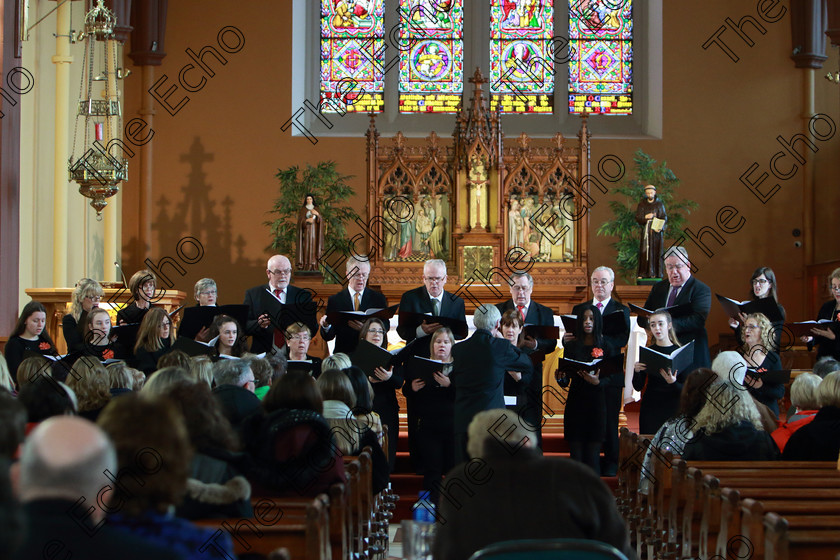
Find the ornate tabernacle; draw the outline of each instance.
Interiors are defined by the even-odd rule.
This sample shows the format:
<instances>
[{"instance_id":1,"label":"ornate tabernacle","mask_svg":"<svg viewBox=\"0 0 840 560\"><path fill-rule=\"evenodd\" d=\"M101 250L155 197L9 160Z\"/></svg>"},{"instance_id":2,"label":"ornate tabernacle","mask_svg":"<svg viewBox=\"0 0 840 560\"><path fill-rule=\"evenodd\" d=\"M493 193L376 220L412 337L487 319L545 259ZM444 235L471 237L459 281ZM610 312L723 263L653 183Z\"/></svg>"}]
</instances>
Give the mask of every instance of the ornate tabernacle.
<instances>
[{"instance_id":1,"label":"ornate tabernacle","mask_svg":"<svg viewBox=\"0 0 840 560\"><path fill-rule=\"evenodd\" d=\"M422 262L429 258L441 258L448 262L449 284L487 286L504 284L503 274L529 269L539 286L567 287L570 294L584 290L588 282L587 260L589 183L580 179L589 175L589 134L584 116L576 145L570 145L559 131L550 141L534 141L524 133L506 146L499 113L490 113L481 85L487 82L477 68L471 80L475 88L468 112L461 109L456 119L452 142L445 142L433 131L420 146L411 144L400 131L387 148L381 146L373 114L367 134L367 165L368 219L382 243L381 250L372 251L372 282L379 284L416 284L421 274Z\"/></svg>"}]
</instances>

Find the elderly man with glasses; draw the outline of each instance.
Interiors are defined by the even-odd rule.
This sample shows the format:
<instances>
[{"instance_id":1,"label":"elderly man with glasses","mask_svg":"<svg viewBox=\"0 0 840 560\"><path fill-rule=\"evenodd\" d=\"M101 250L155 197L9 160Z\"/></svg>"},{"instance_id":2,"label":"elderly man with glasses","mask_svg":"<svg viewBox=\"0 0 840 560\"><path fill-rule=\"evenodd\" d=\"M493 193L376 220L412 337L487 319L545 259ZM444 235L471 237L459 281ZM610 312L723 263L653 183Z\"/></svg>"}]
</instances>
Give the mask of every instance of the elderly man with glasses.
<instances>
[{"instance_id":1,"label":"elderly man with glasses","mask_svg":"<svg viewBox=\"0 0 840 560\"><path fill-rule=\"evenodd\" d=\"M350 256L346 263L346 269L347 287L338 293L329 297L327 303L326 313L346 311L365 311L369 309L379 309L388 307L388 302L386 296L379 292L368 288L367 284L371 270L369 261ZM321 336L324 341L336 340L334 349L334 353L343 353L350 354L355 350L359 340L359 333L362 329L363 321L358 320L332 325L326 314L320 320ZM384 320L386 328L385 336L390 326L389 320Z\"/></svg>"},{"instance_id":2,"label":"elderly man with glasses","mask_svg":"<svg viewBox=\"0 0 840 560\"><path fill-rule=\"evenodd\" d=\"M292 323L299 321L304 323L314 333L317 329L315 318L315 306L308 291L290 285L292 269L289 259L282 255L274 255L268 260L266 273L269 283L251 288L246 292L244 304L250 307L245 332L252 336L251 352L258 354L263 352L274 353L285 346L285 338L282 329Z\"/></svg>"}]
</instances>

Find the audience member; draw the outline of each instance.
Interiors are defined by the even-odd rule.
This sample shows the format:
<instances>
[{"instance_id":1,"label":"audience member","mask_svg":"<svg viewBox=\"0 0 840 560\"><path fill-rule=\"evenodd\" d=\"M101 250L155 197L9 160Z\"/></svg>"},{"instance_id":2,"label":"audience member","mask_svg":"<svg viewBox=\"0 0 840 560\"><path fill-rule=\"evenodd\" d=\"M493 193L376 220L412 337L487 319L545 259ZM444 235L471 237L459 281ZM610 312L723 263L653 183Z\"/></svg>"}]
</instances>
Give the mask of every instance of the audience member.
<instances>
[{"instance_id":1,"label":"audience member","mask_svg":"<svg viewBox=\"0 0 840 560\"><path fill-rule=\"evenodd\" d=\"M56 351L52 340L45 329L46 323L46 310L40 302L31 301L25 305L5 346L4 352L11 377L16 378L18 368L26 356L27 351L42 354L54 355Z\"/></svg>"},{"instance_id":2,"label":"audience member","mask_svg":"<svg viewBox=\"0 0 840 560\"><path fill-rule=\"evenodd\" d=\"M148 376L158 368L158 361L162 356L170 351L173 340L173 336L170 319L164 308L156 307L146 313L139 328L134 350L134 362L135 368L141 370Z\"/></svg>"},{"instance_id":3,"label":"audience member","mask_svg":"<svg viewBox=\"0 0 840 560\"><path fill-rule=\"evenodd\" d=\"M158 544L140 537L129 535L116 529L110 519L106 524L104 507L112 510L129 505L112 492L101 491L114 486L105 473L117 473L118 465L114 448L108 437L97 426L82 418L62 416L46 420L31 433L24 444L20 462L12 466L12 479L18 481L18 494L22 502L26 529L23 533L23 543L12 557L18 560L42 560L60 553L65 558L147 560L152 557L157 560L185 558L174 547ZM125 427L136 434L142 433L136 426L147 423L148 418L140 418ZM173 451L175 457L184 453L181 448Z\"/></svg>"},{"instance_id":4,"label":"audience member","mask_svg":"<svg viewBox=\"0 0 840 560\"><path fill-rule=\"evenodd\" d=\"M79 353L84 351L85 345L85 326L87 319L87 314L94 308L98 307L99 303L104 295L104 290L98 282L89 278L83 278L76 284L71 297L71 312L64 315L62 319L62 330L68 353Z\"/></svg>"},{"instance_id":5,"label":"audience member","mask_svg":"<svg viewBox=\"0 0 840 560\"><path fill-rule=\"evenodd\" d=\"M813 373L821 378L825 378L830 373L836 371L840 371L840 362L832 357L828 356L824 356L824 357L817 359L812 371Z\"/></svg>"},{"instance_id":6,"label":"audience member","mask_svg":"<svg viewBox=\"0 0 840 560\"><path fill-rule=\"evenodd\" d=\"M271 386L273 374L273 368L267 359L254 357L249 360L250 366L255 378L255 394L261 401Z\"/></svg>"},{"instance_id":7,"label":"audience member","mask_svg":"<svg viewBox=\"0 0 840 560\"><path fill-rule=\"evenodd\" d=\"M15 457L19 445L23 442L27 421L27 411L24 404L4 389L0 389L0 459L10 460Z\"/></svg>"},{"instance_id":8,"label":"audience member","mask_svg":"<svg viewBox=\"0 0 840 560\"><path fill-rule=\"evenodd\" d=\"M635 549L631 548L625 521L619 515L612 492L592 470L581 464L564 458L543 457L536 445L534 433L524 427L515 413L503 408L476 413L470 424L468 450L472 460L453 469L445 476L444 488L456 486L468 488L469 499L454 499L451 492L442 492L437 514L438 521L433 546L433 557L437 560L466 560L478 550L493 543L508 540L559 538L589 539L604 542L617 548L630 559L636 559Z\"/></svg>"},{"instance_id":9,"label":"audience member","mask_svg":"<svg viewBox=\"0 0 840 560\"><path fill-rule=\"evenodd\" d=\"M137 324L141 323L145 315L151 307L151 303L155 296L157 278L154 273L146 269L142 269L134 273L130 279L127 287L131 295L132 300L117 312L117 325L132 324Z\"/></svg>"},{"instance_id":10,"label":"audience member","mask_svg":"<svg viewBox=\"0 0 840 560\"><path fill-rule=\"evenodd\" d=\"M12 491L10 476L10 464L8 460L0 459L0 558L7 559L13 558L13 554L21 544L24 530L23 515L19 504Z\"/></svg>"},{"instance_id":11,"label":"audience member","mask_svg":"<svg viewBox=\"0 0 840 560\"><path fill-rule=\"evenodd\" d=\"M106 367L109 383L109 392L114 396L133 391L134 377L132 373L133 368L129 368L126 363L122 361L118 361L110 364Z\"/></svg>"},{"instance_id":12,"label":"audience member","mask_svg":"<svg viewBox=\"0 0 840 560\"><path fill-rule=\"evenodd\" d=\"M353 365L351 359L347 354L339 353L335 353L322 360L322 371L329 369L337 369L341 370L349 368Z\"/></svg>"},{"instance_id":13,"label":"audience member","mask_svg":"<svg viewBox=\"0 0 840 560\"><path fill-rule=\"evenodd\" d=\"M166 396L174 385L185 383L192 383L193 381L189 373L181 368L171 366L155 371L152 375L148 377L140 392L144 396L152 398Z\"/></svg>"},{"instance_id":14,"label":"audience member","mask_svg":"<svg viewBox=\"0 0 840 560\"><path fill-rule=\"evenodd\" d=\"M803 373L796 377L790 387L790 398L792 406L789 410L787 422L770 434L779 448L783 452L791 435L800 428L808 424L813 420L819 409L818 388L822 380L819 376L809 373Z\"/></svg>"},{"instance_id":15,"label":"audience member","mask_svg":"<svg viewBox=\"0 0 840 560\"><path fill-rule=\"evenodd\" d=\"M840 454L840 372L832 372L825 377L819 385L817 392L818 401L820 408L810 423L802 427L792 434L784 450L783 459L797 461L837 461Z\"/></svg>"},{"instance_id":16,"label":"audience member","mask_svg":"<svg viewBox=\"0 0 840 560\"><path fill-rule=\"evenodd\" d=\"M1 352L0 355L0 388L6 389L13 394L15 394L15 381L10 372L5 358Z\"/></svg>"},{"instance_id":17,"label":"audience member","mask_svg":"<svg viewBox=\"0 0 840 560\"><path fill-rule=\"evenodd\" d=\"M118 471L113 486L114 500L123 506L116 512L109 512L108 523L121 532L167 548L188 559L200 560L209 557L233 558L233 546L229 535L210 528L202 528L172 514L171 508L180 504L186 491L192 456L188 434L182 417L169 399L144 398L138 395L128 395L114 401L102 414L98 424L113 442L117 455Z\"/></svg>"},{"instance_id":18,"label":"audience member","mask_svg":"<svg viewBox=\"0 0 840 560\"><path fill-rule=\"evenodd\" d=\"M192 361L189 355L184 351L176 349L177 350L172 350L164 354L158 359L156 369L161 369L169 367L177 367L186 371L190 371Z\"/></svg>"},{"instance_id":19,"label":"audience member","mask_svg":"<svg viewBox=\"0 0 840 560\"><path fill-rule=\"evenodd\" d=\"M384 430L381 418L373 409L374 390L371 384L364 372L359 367L353 366L341 371L343 371L350 381L356 398L356 403L352 411L355 418L362 426L369 428L373 431L377 438L377 442L382 446L384 441Z\"/></svg>"},{"instance_id":20,"label":"audience member","mask_svg":"<svg viewBox=\"0 0 840 560\"><path fill-rule=\"evenodd\" d=\"M23 360L20 364L17 370L17 385L20 390L27 384L33 382L39 378L45 376L49 377L51 373L51 366L50 361L41 356L32 356Z\"/></svg>"},{"instance_id":21,"label":"audience member","mask_svg":"<svg viewBox=\"0 0 840 560\"><path fill-rule=\"evenodd\" d=\"M18 400L23 404L27 411L27 421L31 427L53 416L74 415L76 409L73 401L62 384L45 377L36 380L23 387L18 396Z\"/></svg>"},{"instance_id":22,"label":"audience member","mask_svg":"<svg viewBox=\"0 0 840 560\"><path fill-rule=\"evenodd\" d=\"M267 354L264 358L268 361L272 368L272 373L271 386L281 377L286 373L288 361L287 357L281 353L275 353L273 354Z\"/></svg>"},{"instance_id":23,"label":"audience member","mask_svg":"<svg viewBox=\"0 0 840 560\"><path fill-rule=\"evenodd\" d=\"M107 370L101 362L90 356L81 356L74 364L72 372L67 378L67 384L76 394L78 401L78 415L95 422L101 412L110 401L112 396L109 390L110 382Z\"/></svg>"},{"instance_id":24,"label":"audience member","mask_svg":"<svg viewBox=\"0 0 840 560\"><path fill-rule=\"evenodd\" d=\"M208 387L213 388L213 362L209 356L195 356L190 359L190 364L189 369L190 375L194 382L204 382Z\"/></svg>"},{"instance_id":25,"label":"audience member","mask_svg":"<svg viewBox=\"0 0 840 560\"><path fill-rule=\"evenodd\" d=\"M219 401L226 417L234 428L238 429L243 420L260 409L260 399L254 394L255 384L255 378L248 361L244 359L223 359L214 364L213 372L215 384L213 392Z\"/></svg>"}]
</instances>

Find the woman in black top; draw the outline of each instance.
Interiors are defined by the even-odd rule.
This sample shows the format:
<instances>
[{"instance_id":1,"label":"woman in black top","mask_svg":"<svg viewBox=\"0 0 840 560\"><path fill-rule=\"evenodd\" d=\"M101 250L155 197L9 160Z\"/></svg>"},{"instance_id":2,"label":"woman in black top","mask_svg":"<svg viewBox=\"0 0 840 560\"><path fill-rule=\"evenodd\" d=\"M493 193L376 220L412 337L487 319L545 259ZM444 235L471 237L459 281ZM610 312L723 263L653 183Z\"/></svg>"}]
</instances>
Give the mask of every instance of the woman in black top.
<instances>
[{"instance_id":1,"label":"woman in black top","mask_svg":"<svg viewBox=\"0 0 840 560\"><path fill-rule=\"evenodd\" d=\"M16 379L17 370L27 351L43 355L56 355L55 345L45 329L46 321L46 310L40 302L30 301L23 309L16 324L11 336L6 344L4 352L11 378Z\"/></svg>"},{"instance_id":2,"label":"woman in black top","mask_svg":"<svg viewBox=\"0 0 840 560\"><path fill-rule=\"evenodd\" d=\"M767 267L758 267L751 276L751 301L767 298L771 298L776 302L781 318L771 323L774 335L775 348L780 348L781 336L786 315L785 309L778 301L777 284L775 274L771 268ZM730 319L729 324L735 330L736 336L739 342L743 342L743 325L747 318L746 314L741 313L738 320Z\"/></svg>"},{"instance_id":3,"label":"woman in black top","mask_svg":"<svg viewBox=\"0 0 840 560\"><path fill-rule=\"evenodd\" d=\"M505 397L516 397L518 402L514 405L506 405L506 408L511 409L521 414L526 405L524 404L525 390L529 385L532 373L524 375L520 372L508 371L504 378L504 393ZM520 348L521 336L524 326L524 322L520 313L515 309L511 309L503 313L500 323L501 326L500 331L502 336L523 352L530 355L534 350L524 345Z\"/></svg>"},{"instance_id":4,"label":"woman in black top","mask_svg":"<svg viewBox=\"0 0 840 560\"><path fill-rule=\"evenodd\" d=\"M375 374L368 377L374 389L374 396L373 411L380 415L383 424L388 425L388 436L389 466L392 472L395 464L399 425L399 405L395 394L403 385L403 379L392 367L387 370L380 367L376 369ZM387 348L387 331L383 322L377 318L371 318L364 323L359 338L383 348Z\"/></svg>"},{"instance_id":5,"label":"woman in black top","mask_svg":"<svg viewBox=\"0 0 840 560\"><path fill-rule=\"evenodd\" d=\"M779 383L772 384L764 382L759 374L765 372L782 370L781 358L774 350L773 327L767 318L762 314L757 314L751 314L746 317L744 328L744 343L740 351L750 369L756 371L756 376L746 375L744 382L751 394L760 402L770 408L778 418L779 412L778 400L784 396L785 390L784 385Z\"/></svg>"},{"instance_id":6,"label":"woman in black top","mask_svg":"<svg viewBox=\"0 0 840 560\"><path fill-rule=\"evenodd\" d=\"M218 356L225 355L235 357L241 357L246 351L246 338L242 329L238 322L233 318L227 315L222 314L215 317L210 327L208 336L212 339L217 338L215 348Z\"/></svg>"},{"instance_id":7,"label":"woman in black top","mask_svg":"<svg viewBox=\"0 0 840 560\"><path fill-rule=\"evenodd\" d=\"M449 328L441 327L433 333L430 340L430 358L444 363L440 372L433 373L435 382L434 386L428 385L420 378L414 378L409 372L402 390L407 400L412 398L412 407L416 424L417 451L421 456L420 462L423 466L423 490L430 490L432 502L437 503L438 492L442 478L455 464L454 451L454 413L455 391L449 378L452 368L451 348L456 343L453 334Z\"/></svg>"},{"instance_id":8,"label":"woman in black top","mask_svg":"<svg viewBox=\"0 0 840 560\"><path fill-rule=\"evenodd\" d=\"M311 375L316 379L320 376L322 367L322 359L308 354L308 350L311 343L312 334L307 326L300 322L295 322L285 329L286 344L289 361L311 362ZM295 364L289 364L287 368L295 369Z\"/></svg>"},{"instance_id":9,"label":"woman in black top","mask_svg":"<svg viewBox=\"0 0 840 560\"><path fill-rule=\"evenodd\" d=\"M813 336L803 337L804 341L808 343L809 350L815 343L817 347L817 360L828 355L840 361L840 268L836 268L829 276L829 290L834 299L822 304L816 319L826 319L832 321L823 328L812 328Z\"/></svg>"},{"instance_id":10,"label":"woman in black top","mask_svg":"<svg viewBox=\"0 0 840 560\"><path fill-rule=\"evenodd\" d=\"M171 322L168 315L164 309L155 306L144 317L139 330L135 347L135 368L144 372L148 378L157 368L157 362L159 358L171 350L172 338Z\"/></svg>"},{"instance_id":11,"label":"woman in black top","mask_svg":"<svg viewBox=\"0 0 840 560\"><path fill-rule=\"evenodd\" d=\"M679 409L679 401L683 383L687 375L693 368L689 367L682 371L661 370L657 371L647 371L647 365L641 362L636 362L632 381L634 389L643 392L640 405L639 428L641 434L656 434L661 426L670 418L676 415ZM648 321L653 340L651 348L663 354L669 355L682 346L677 339L670 314L663 311L650 315Z\"/></svg>"},{"instance_id":12,"label":"woman in black top","mask_svg":"<svg viewBox=\"0 0 840 560\"><path fill-rule=\"evenodd\" d=\"M571 458L589 465L596 473L600 474L600 448L606 434L606 412L602 381L606 383L607 379L600 380L596 371L579 370L570 379L560 372L558 381L562 387L570 385L564 413L564 437L569 441ZM578 319L575 338L564 343L564 357L579 361L588 362L612 355L614 351L605 340L602 333L602 316L592 303L584 305Z\"/></svg>"},{"instance_id":13,"label":"woman in black top","mask_svg":"<svg viewBox=\"0 0 840 560\"><path fill-rule=\"evenodd\" d=\"M84 337L85 324L87 320L87 316L91 309L96 308L104 295L104 291L98 281L87 278L83 278L77 283L72 295L71 308L71 313L65 314L62 320L62 329L68 353L79 353L84 351L85 342Z\"/></svg>"},{"instance_id":14,"label":"woman in black top","mask_svg":"<svg viewBox=\"0 0 840 560\"><path fill-rule=\"evenodd\" d=\"M133 300L117 312L117 325L141 323L145 315L151 307L151 301L153 300L156 288L156 276L150 271L145 269L139 271L132 275L128 287Z\"/></svg>"},{"instance_id":15,"label":"woman in black top","mask_svg":"<svg viewBox=\"0 0 840 560\"><path fill-rule=\"evenodd\" d=\"M111 321L109 313L103 308L92 308L87 315L83 337L84 345L81 354L95 357L100 361L104 361L114 359L126 359L128 356L123 351L123 345L111 340Z\"/></svg>"}]
</instances>

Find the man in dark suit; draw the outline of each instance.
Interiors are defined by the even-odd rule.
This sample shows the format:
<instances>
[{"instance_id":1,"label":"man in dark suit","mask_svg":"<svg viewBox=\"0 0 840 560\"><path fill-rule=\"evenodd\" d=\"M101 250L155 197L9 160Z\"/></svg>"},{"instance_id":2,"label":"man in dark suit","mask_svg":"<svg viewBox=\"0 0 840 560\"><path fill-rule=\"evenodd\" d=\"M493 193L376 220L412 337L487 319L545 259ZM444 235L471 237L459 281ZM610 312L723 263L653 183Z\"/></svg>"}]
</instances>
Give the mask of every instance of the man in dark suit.
<instances>
[{"instance_id":1,"label":"man in dark suit","mask_svg":"<svg viewBox=\"0 0 840 560\"><path fill-rule=\"evenodd\" d=\"M504 378L508 371L518 371L526 374L534 370L530 358L499 335L501 314L496 306L485 303L477 309L474 316L475 332L470 338L455 345L452 350L453 368L450 376L455 389L454 433L455 437L455 460L459 462L467 460L466 446L467 440L467 429L473 417L478 413L485 410L504 408Z\"/></svg>"},{"instance_id":2,"label":"man in dark suit","mask_svg":"<svg viewBox=\"0 0 840 560\"><path fill-rule=\"evenodd\" d=\"M68 416L59 416L44 421L29 435L23 448L21 461L11 467L11 477L17 484L27 528L21 545L12 558L24 560L40 560L44 558L83 558L96 560L127 559L144 560L150 558L173 559L181 557L171 550L147 542L140 538L112 528L105 519L105 513L116 513L123 506L119 503L110 503L114 490L111 473L117 473L117 458L113 445L99 427L83 418Z\"/></svg>"},{"instance_id":3,"label":"man in dark suit","mask_svg":"<svg viewBox=\"0 0 840 560\"><path fill-rule=\"evenodd\" d=\"M465 308L463 299L456 295L443 290L447 279L446 263L439 259L427 260L424 266L423 286L404 293L401 298L399 312L410 312L420 314L428 314L456 319L465 323L464 327L458 332L453 332L456 339L460 340L466 338L467 334ZM398 334L408 343L418 340L414 344L414 353L427 358L430 354L429 344L429 336L442 325L434 321L434 316L419 322L415 320L405 321L401 320L397 328Z\"/></svg>"},{"instance_id":4,"label":"man in dark suit","mask_svg":"<svg viewBox=\"0 0 840 560\"><path fill-rule=\"evenodd\" d=\"M529 336L523 336L521 343L532 351L531 357L534 368L529 385L525 389L526 404L521 413L524 420L533 425L537 436L537 444L541 445L541 429L543 421L542 398L543 379L542 374L542 365L546 354L553 352L557 345L557 339L536 339ZM534 282L532 276L527 272L513 275L513 282L510 287L511 299L497 305L501 315L510 310L516 310L523 319L524 324L543 326L554 326L554 315L551 309L531 300Z\"/></svg>"},{"instance_id":5,"label":"man in dark suit","mask_svg":"<svg viewBox=\"0 0 840 560\"><path fill-rule=\"evenodd\" d=\"M313 333L317 331L317 323L315 319L315 305L308 291L290 285L292 270L290 260L282 255L274 255L268 260L266 272L269 284L257 286L246 291L244 304L249 306L248 319L244 331L252 337L251 352L258 354L264 352L271 354L285 347L285 338L282 329L294 322L303 322Z\"/></svg>"},{"instance_id":6,"label":"man in dark suit","mask_svg":"<svg viewBox=\"0 0 840 560\"><path fill-rule=\"evenodd\" d=\"M673 325L678 339L683 345L692 340L695 340L694 357L694 367L709 367L711 362L710 357L708 339L705 322L711 308L711 292L709 287L692 276L687 252L684 247L671 247L666 251L664 260L667 279L659 282L653 286L644 307L651 310L667 307L690 304L692 311L687 314L673 318ZM647 322L639 320L640 325L647 328Z\"/></svg>"},{"instance_id":7,"label":"man in dark suit","mask_svg":"<svg viewBox=\"0 0 840 560\"><path fill-rule=\"evenodd\" d=\"M328 298L326 313L342 311L365 311L369 309L387 308L388 304L386 296L381 293L366 287L371 270L369 261L358 260L352 256L346 261L347 288ZM333 353L343 353L350 354L356 349L364 320L354 320L344 324L331 325L325 313L320 322L320 330L321 336L324 341L336 340ZM389 321L385 319L386 333L390 326Z\"/></svg>"},{"instance_id":8,"label":"man in dark suit","mask_svg":"<svg viewBox=\"0 0 840 560\"><path fill-rule=\"evenodd\" d=\"M605 316L615 312L621 312L623 316L623 328L605 332L604 339L617 350L627 345L630 332L630 316L628 308L612 297L612 291L614 287L614 273L612 269L601 265L593 271L591 278L591 286L593 294L592 304ZM611 376L605 384L603 393L605 398L607 431L603 446L604 455L601 467L601 473L605 476L615 476L618 466L618 427L620 410L623 399L624 378L620 376ZM573 307L573 314L581 317L583 312L582 307L591 302L585 302Z\"/></svg>"}]
</instances>

